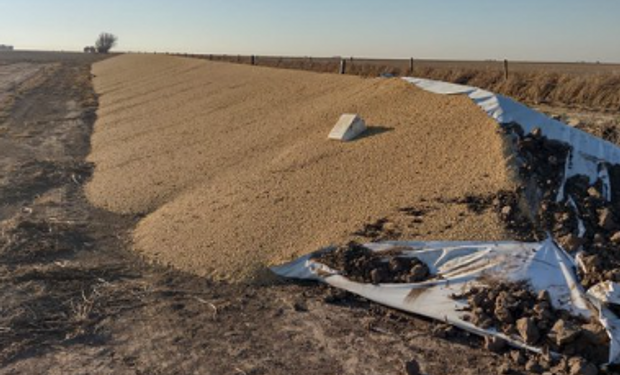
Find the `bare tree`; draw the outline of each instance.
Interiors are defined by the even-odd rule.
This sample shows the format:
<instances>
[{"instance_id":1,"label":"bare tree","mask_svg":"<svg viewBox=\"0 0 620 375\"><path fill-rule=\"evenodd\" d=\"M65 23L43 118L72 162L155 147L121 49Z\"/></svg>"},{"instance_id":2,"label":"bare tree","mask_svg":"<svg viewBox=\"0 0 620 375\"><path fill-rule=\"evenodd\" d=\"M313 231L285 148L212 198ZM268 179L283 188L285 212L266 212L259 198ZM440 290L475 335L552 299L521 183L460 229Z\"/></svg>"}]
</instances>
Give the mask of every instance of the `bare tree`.
<instances>
[{"instance_id":1,"label":"bare tree","mask_svg":"<svg viewBox=\"0 0 620 375\"><path fill-rule=\"evenodd\" d=\"M114 35L106 32L100 34L96 41L95 45L97 52L102 53L107 53L117 44L118 38Z\"/></svg>"}]
</instances>

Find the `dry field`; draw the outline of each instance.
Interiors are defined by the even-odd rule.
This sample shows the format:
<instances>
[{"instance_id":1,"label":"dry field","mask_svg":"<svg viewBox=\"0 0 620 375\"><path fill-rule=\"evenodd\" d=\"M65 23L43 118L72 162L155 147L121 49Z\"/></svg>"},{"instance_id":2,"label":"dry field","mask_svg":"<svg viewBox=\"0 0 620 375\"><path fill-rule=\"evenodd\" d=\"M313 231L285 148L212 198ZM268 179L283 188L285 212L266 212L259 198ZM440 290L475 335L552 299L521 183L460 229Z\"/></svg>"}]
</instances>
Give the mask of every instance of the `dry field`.
<instances>
[{"instance_id":1,"label":"dry field","mask_svg":"<svg viewBox=\"0 0 620 375\"><path fill-rule=\"evenodd\" d=\"M512 186L500 136L493 123L465 98L433 96L397 80L321 74L227 64L165 56L127 55L102 61L91 67L93 55L31 53L23 55L0 55L0 75L27 77L12 85L17 93L0 125L0 312L0 374L400 374L407 360L416 359L427 374L496 374L506 365L523 374L529 373L503 356L486 351L481 340L438 323L403 314L321 286L260 277L261 283L226 283L208 276L252 280L266 266L328 244L355 239L484 239L509 237L492 212L475 212L467 195L489 193ZM367 136L346 145L325 139L341 112L360 112L372 126ZM615 113L573 112L549 106L546 111L580 120L580 126L596 133L615 134Z\"/></svg>"},{"instance_id":2,"label":"dry field","mask_svg":"<svg viewBox=\"0 0 620 375\"><path fill-rule=\"evenodd\" d=\"M470 85L509 96L532 105L542 104L591 110L616 112L620 110L620 64L509 62L509 79L504 78L503 61L455 61L415 60L412 72L408 60L395 60L347 59L347 74L367 76L377 76L381 74L391 74L399 76L413 76ZM312 58L264 57L258 56L255 61L258 65L323 72L338 73L340 64L340 58ZM250 58L246 56L218 56L211 57L216 61L223 61L250 64ZM189 55L196 58L209 59L211 55Z\"/></svg>"},{"instance_id":3,"label":"dry field","mask_svg":"<svg viewBox=\"0 0 620 375\"><path fill-rule=\"evenodd\" d=\"M90 64L104 58L100 55L92 54L86 54L79 52L60 52L38 51L16 51L4 52L0 52L0 66L7 65L11 65L17 63L29 63L34 64L57 63L77 64L78 63ZM114 56L114 54L110 54L109 56Z\"/></svg>"}]
</instances>

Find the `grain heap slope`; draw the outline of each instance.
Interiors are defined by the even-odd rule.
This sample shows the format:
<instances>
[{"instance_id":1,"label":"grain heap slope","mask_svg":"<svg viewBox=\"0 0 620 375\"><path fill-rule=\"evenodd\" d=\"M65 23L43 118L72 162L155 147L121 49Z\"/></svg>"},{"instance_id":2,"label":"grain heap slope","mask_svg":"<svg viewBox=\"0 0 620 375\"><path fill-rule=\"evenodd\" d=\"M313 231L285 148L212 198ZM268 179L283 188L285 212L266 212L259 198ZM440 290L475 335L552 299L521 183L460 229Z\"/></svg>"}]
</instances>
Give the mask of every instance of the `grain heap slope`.
<instances>
[{"instance_id":1,"label":"grain heap slope","mask_svg":"<svg viewBox=\"0 0 620 375\"><path fill-rule=\"evenodd\" d=\"M434 209L415 230L403 228L409 239L495 240L506 237L501 224L492 212L475 215L460 206L444 202L470 194L484 195L512 187L504 156L503 143L496 124L465 97L447 97L424 92L398 79L372 79L247 66L159 55L123 55L94 64L93 72L100 103L90 159L96 166L94 177L87 187L88 198L95 204L118 213L145 214L134 232L135 249L154 259L194 273L232 280L253 279L268 265L279 263L331 244L343 243L356 237L351 233L404 207L433 204ZM359 113L371 127L365 136L349 144L327 140L327 135L342 113Z\"/></svg>"}]
</instances>

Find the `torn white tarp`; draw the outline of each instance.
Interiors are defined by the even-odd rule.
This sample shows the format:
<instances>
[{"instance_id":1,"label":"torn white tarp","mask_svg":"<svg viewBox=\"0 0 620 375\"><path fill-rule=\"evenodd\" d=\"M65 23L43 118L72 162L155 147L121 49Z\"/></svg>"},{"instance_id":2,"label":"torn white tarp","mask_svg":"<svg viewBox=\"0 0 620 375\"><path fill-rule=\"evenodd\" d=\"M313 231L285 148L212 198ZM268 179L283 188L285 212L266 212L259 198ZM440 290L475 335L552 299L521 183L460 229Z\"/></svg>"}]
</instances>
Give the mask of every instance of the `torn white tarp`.
<instances>
[{"instance_id":1,"label":"torn white tarp","mask_svg":"<svg viewBox=\"0 0 620 375\"><path fill-rule=\"evenodd\" d=\"M566 165L564 180L576 175L584 175L589 177L592 184L602 176L607 197L609 200L609 179L605 168L605 163L620 164L620 148L611 143L580 130L562 123L507 97L474 87L454 84L438 81L418 78L404 77L405 80L423 89L434 93L451 95L460 94L466 95L500 124L518 123L527 134L535 128L540 128L545 137L572 145L572 152ZM563 188L558 195L558 201L563 199Z\"/></svg>"},{"instance_id":2,"label":"torn white tarp","mask_svg":"<svg viewBox=\"0 0 620 375\"><path fill-rule=\"evenodd\" d=\"M408 284L367 284L351 281L334 270L314 260L314 255L308 255L285 265L272 268L275 273L284 277L322 281L335 287L343 289L387 306L446 322L479 335L488 335L501 337L513 345L536 351L540 350L527 345L518 338L507 336L493 329L482 329L469 322L463 309L467 302L452 299L452 294L460 294L475 286L482 285L480 280L527 281L535 291L548 290L554 308L567 310L576 315L585 317L600 316L611 337L610 360L615 361L620 355L620 341L615 333L618 322L613 315L606 311L602 317L596 302L592 304L578 282L573 259L551 240L538 243L500 242L397 242L372 243L364 245L374 251L383 251L397 248L403 252L400 256L416 257L427 264L434 278L425 282Z\"/></svg>"}]
</instances>

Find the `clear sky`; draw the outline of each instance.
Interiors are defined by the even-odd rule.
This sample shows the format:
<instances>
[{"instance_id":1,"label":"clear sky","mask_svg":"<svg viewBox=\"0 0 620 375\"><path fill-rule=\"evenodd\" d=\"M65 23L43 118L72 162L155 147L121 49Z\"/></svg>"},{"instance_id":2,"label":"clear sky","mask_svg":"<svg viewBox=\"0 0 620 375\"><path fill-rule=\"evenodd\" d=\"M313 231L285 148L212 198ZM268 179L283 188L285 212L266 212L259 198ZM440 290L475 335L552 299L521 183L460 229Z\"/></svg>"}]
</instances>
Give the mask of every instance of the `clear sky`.
<instances>
[{"instance_id":1,"label":"clear sky","mask_svg":"<svg viewBox=\"0 0 620 375\"><path fill-rule=\"evenodd\" d=\"M559 61L595 61L620 62L620 0L340 0L98 0L0 0L0 44L12 44L18 49L78 50L93 43L96 36L103 31L114 33L119 37L118 51L142 51L316 56L407 57L445 59L497 59Z\"/></svg>"}]
</instances>

